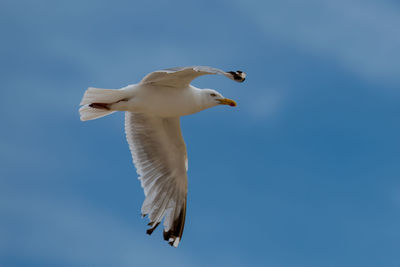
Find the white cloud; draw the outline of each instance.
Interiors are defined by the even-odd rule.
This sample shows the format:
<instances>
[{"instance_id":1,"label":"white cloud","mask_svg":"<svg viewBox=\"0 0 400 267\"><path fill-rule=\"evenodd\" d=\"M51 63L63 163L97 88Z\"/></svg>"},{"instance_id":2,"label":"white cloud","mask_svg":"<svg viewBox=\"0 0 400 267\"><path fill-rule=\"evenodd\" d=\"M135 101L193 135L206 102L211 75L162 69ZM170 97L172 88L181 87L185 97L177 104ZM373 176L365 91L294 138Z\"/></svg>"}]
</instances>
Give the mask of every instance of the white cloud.
<instances>
[{"instance_id":1,"label":"white cloud","mask_svg":"<svg viewBox=\"0 0 400 267\"><path fill-rule=\"evenodd\" d=\"M258 91L256 98L253 94L241 96L241 101L243 104L245 111L249 114L251 118L257 121L275 118L277 118L278 114L280 110L283 105L283 102L285 98L285 93L281 90L269 89L266 91Z\"/></svg>"},{"instance_id":2,"label":"white cloud","mask_svg":"<svg viewBox=\"0 0 400 267\"><path fill-rule=\"evenodd\" d=\"M238 0L235 4L248 15L258 28L271 38L291 44L312 54L335 62L344 68L366 79L384 82L399 82L400 72L400 54L398 50L400 43L400 36L397 31L400 26L400 11L398 7L384 1L347 1L343 0L333 1L318 1L314 0L302 1L272 1L264 2L261 6L259 1L244 1Z\"/></svg>"},{"instance_id":3,"label":"white cloud","mask_svg":"<svg viewBox=\"0 0 400 267\"><path fill-rule=\"evenodd\" d=\"M146 266L143 264L170 266L165 260L169 259L172 266L192 266L191 262L183 254L182 250L171 250L168 245L158 237L159 246L150 246L151 241L145 234L143 229L137 230L126 222L77 198L71 199L58 196L48 196L16 193L10 194L3 191L0 197L0 214L2 219L0 223L0 237L5 242L0 243L0 256L14 255L24 262L56 262L69 264L73 266Z\"/></svg>"}]
</instances>

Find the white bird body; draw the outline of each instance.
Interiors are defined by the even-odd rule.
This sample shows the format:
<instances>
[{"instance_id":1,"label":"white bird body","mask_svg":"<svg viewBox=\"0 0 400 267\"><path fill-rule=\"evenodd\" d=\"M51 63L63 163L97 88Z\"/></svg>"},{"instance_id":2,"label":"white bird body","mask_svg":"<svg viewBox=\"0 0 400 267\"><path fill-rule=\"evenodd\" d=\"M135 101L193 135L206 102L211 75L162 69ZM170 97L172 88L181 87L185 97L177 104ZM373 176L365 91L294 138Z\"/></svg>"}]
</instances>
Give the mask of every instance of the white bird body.
<instances>
[{"instance_id":1,"label":"white bird body","mask_svg":"<svg viewBox=\"0 0 400 267\"><path fill-rule=\"evenodd\" d=\"M220 74L239 82L244 82L246 74L240 71L228 72L213 68L200 66L188 67L167 69L153 72L144 77L140 83L124 87L120 89L110 89L88 88L83 97L81 103L80 113L82 121L96 119L110 114L117 111L125 111L125 128L127 139L137 171L146 197L142 207L142 214L149 216L150 221L147 233L151 234L164 217L164 239L168 241L170 245L177 247L181 239L185 222L187 185L187 175L188 163L185 143L180 130L180 116L192 114L217 105L224 105L237 106L234 101L223 97L220 93L210 89L199 89L189 84L196 77L207 74Z\"/></svg>"},{"instance_id":2,"label":"white bird body","mask_svg":"<svg viewBox=\"0 0 400 267\"><path fill-rule=\"evenodd\" d=\"M145 85L135 84L119 89L124 92L126 100L111 105L110 108L114 110L136 112L144 113L162 117L179 117L196 113L209 107L202 102L202 99L196 96L201 95L201 89L195 87L190 85L186 88L167 87L163 87L152 85Z\"/></svg>"}]
</instances>

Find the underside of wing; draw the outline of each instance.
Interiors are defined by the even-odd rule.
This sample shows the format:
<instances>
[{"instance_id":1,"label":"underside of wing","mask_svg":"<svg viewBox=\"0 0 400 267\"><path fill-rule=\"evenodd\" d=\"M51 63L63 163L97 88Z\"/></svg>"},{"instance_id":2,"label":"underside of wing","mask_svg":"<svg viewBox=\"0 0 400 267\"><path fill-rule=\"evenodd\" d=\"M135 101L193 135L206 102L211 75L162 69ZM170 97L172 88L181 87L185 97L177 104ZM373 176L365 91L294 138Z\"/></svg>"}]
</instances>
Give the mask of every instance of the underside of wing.
<instances>
[{"instance_id":1,"label":"underside of wing","mask_svg":"<svg viewBox=\"0 0 400 267\"><path fill-rule=\"evenodd\" d=\"M138 113L126 112L125 119L125 128L127 138L137 172L146 197L142 206L142 212L143 216L148 215L150 221L147 233L150 235L164 218L164 239L168 241L170 245L177 247L182 236L185 220L186 211L187 177L186 168L187 160L186 147L181 134L179 117L175 118L162 118Z\"/></svg>"},{"instance_id":2,"label":"underside of wing","mask_svg":"<svg viewBox=\"0 0 400 267\"><path fill-rule=\"evenodd\" d=\"M210 74L216 74L223 75L229 78L238 82L244 82L246 75L243 71L230 71L226 72L219 69L206 66L191 66L189 67L179 67L160 70L151 73L147 75L141 80L140 84L149 84L163 86L167 86L185 88L190 84L192 80L200 76Z\"/></svg>"}]
</instances>

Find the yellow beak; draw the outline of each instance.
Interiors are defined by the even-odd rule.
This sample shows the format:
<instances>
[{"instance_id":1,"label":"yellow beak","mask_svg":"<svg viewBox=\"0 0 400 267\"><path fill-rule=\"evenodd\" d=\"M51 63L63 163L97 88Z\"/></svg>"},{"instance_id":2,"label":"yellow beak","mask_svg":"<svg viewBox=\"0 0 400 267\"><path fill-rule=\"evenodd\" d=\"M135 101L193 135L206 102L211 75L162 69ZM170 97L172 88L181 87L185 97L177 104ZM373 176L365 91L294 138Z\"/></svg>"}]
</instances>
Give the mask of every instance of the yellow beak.
<instances>
[{"instance_id":1,"label":"yellow beak","mask_svg":"<svg viewBox=\"0 0 400 267\"><path fill-rule=\"evenodd\" d=\"M226 98L222 99L218 99L219 103L219 104L232 106L233 107L237 106L237 103L233 100Z\"/></svg>"}]
</instances>

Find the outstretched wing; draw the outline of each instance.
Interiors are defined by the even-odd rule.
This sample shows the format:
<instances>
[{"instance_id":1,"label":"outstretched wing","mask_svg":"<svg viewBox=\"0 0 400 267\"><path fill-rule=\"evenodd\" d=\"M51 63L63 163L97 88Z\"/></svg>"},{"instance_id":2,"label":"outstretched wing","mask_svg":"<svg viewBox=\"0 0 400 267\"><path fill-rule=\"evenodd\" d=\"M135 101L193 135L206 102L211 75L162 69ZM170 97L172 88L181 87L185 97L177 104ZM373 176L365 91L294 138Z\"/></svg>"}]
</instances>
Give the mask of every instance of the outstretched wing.
<instances>
[{"instance_id":1,"label":"outstretched wing","mask_svg":"<svg viewBox=\"0 0 400 267\"><path fill-rule=\"evenodd\" d=\"M127 139L137 171L146 197L142 206L142 216L148 215L150 221L147 233L151 234L164 217L164 238L171 245L177 247L182 236L185 221L186 209L187 183L187 158L186 147L181 133L179 117L173 118L162 118L138 113L126 112L125 119L125 128Z\"/></svg>"},{"instance_id":2,"label":"outstretched wing","mask_svg":"<svg viewBox=\"0 0 400 267\"><path fill-rule=\"evenodd\" d=\"M163 70L159 70L151 73L147 75L141 80L140 84L151 84L155 85L176 87L181 88L185 88L190 84L192 80L200 76L208 74L216 74L223 75L235 81L239 82L243 82L247 74L241 71L230 71L226 72L219 69L206 66L191 66L189 67L183 67L171 68Z\"/></svg>"}]
</instances>

